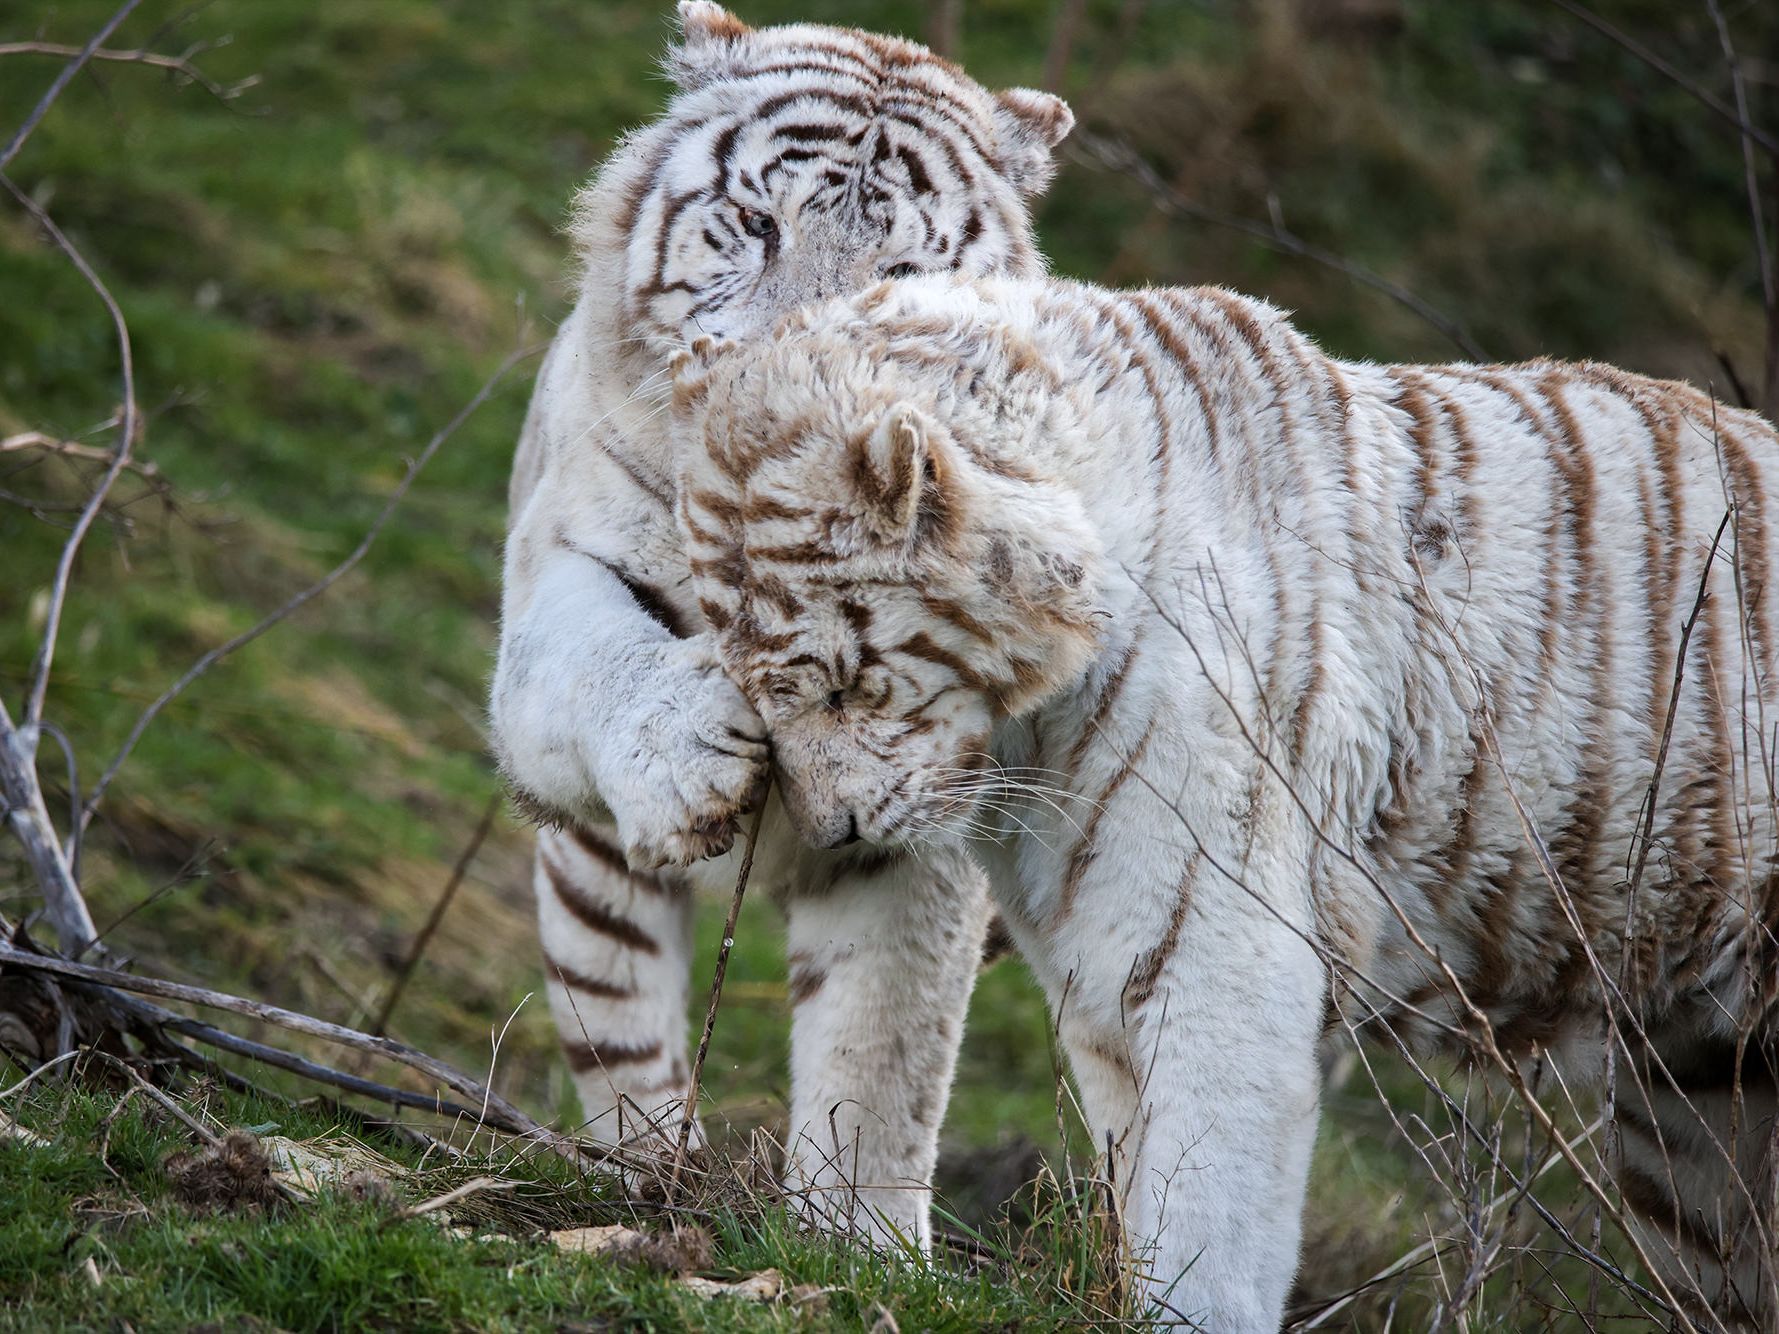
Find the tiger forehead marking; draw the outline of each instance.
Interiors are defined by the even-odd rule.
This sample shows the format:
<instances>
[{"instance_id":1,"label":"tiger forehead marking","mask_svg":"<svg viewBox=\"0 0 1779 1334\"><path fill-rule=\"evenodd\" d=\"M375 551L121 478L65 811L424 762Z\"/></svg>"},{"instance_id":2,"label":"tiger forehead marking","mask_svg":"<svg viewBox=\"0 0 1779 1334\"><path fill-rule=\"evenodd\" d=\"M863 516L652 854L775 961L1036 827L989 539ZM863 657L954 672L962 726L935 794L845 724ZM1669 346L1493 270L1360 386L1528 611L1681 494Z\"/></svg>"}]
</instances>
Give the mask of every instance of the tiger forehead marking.
<instances>
[{"instance_id":1,"label":"tiger forehead marking","mask_svg":"<svg viewBox=\"0 0 1779 1334\"><path fill-rule=\"evenodd\" d=\"M574 229L589 252L610 224L620 231L624 336L674 345L695 334L742 336L803 303L859 290L886 274L938 271L1035 273L1041 269L1024 204L1051 175L1050 151L1072 127L1072 116L1060 99L1022 88L991 94L950 62L913 43L845 28L801 24L753 30L714 4L681 5L686 40L669 55L668 68L681 88L660 125L647 131L614 219L585 196Z\"/></svg>"}]
</instances>

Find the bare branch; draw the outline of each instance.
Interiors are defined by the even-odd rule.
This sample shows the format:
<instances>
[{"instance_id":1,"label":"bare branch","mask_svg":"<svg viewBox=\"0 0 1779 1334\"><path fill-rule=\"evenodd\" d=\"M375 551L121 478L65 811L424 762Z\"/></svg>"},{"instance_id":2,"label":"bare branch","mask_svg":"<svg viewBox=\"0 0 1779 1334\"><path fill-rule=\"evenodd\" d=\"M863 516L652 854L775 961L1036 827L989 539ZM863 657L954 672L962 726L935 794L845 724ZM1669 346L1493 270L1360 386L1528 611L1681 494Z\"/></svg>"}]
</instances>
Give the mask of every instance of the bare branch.
<instances>
[{"instance_id":1,"label":"bare branch","mask_svg":"<svg viewBox=\"0 0 1779 1334\"><path fill-rule=\"evenodd\" d=\"M1390 298L1435 328L1470 360L1484 362L1490 358L1460 324L1411 291L1356 262L1300 239L1276 221L1260 222L1212 209L1194 202L1169 185L1142 156L1124 142L1079 129L1066 141L1071 157L1088 165L1125 174L1149 192L1156 208L1166 215L1182 217L1245 234L1278 252L1302 258L1331 269Z\"/></svg>"},{"instance_id":2,"label":"bare branch","mask_svg":"<svg viewBox=\"0 0 1779 1334\"><path fill-rule=\"evenodd\" d=\"M1550 0L1557 6L1588 25L1667 79L1770 153L1779 154L1779 140L1750 124L1733 109L1663 58L1576 0Z\"/></svg>"},{"instance_id":3,"label":"bare branch","mask_svg":"<svg viewBox=\"0 0 1779 1334\"><path fill-rule=\"evenodd\" d=\"M122 388L118 438L109 466L93 490L65 542L53 578L43 634L33 665L20 725L26 746L35 750L35 727L41 718L73 564L86 535L116 481L130 461L138 420L131 339L125 318L110 291L77 248L37 202L0 171L0 184L30 213L93 289L112 319L119 353ZM120 19L137 0L133 0L116 16Z\"/></svg>"},{"instance_id":4,"label":"bare branch","mask_svg":"<svg viewBox=\"0 0 1779 1334\"><path fill-rule=\"evenodd\" d=\"M226 1010L328 1042L385 1057L419 1071L474 1103L484 1104L503 1125L519 1127L522 1134L541 1130L537 1123L475 1079L425 1053L387 1037L377 1037L270 1004L204 988L74 962L0 945L0 963L109 987L208 1008Z\"/></svg>"},{"instance_id":5,"label":"bare branch","mask_svg":"<svg viewBox=\"0 0 1779 1334\"><path fill-rule=\"evenodd\" d=\"M1739 126L1748 206L1753 229L1764 303L1769 307L1778 300L1760 195L1753 134L1742 63L1735 49L1729 27L1718 0L1705 0L1717 32L1730 76Z\"/></svg>"},{"instance_id":6,"label":"bare branch","mask_svg":"<svg viewBox=\"0 0 1779 1334\"><path fill-rule=\"evenodd\" d=\"M1043 89L1053 93L1060 92L1066 78L1078 32L1086 8L1085 0L1060 0L1046 53L1043 77Z\"/></svg>"},{"instance_id":7,"label":"bare branch","mask_svg":"<svg viewBox=\"0 0 1779 1334\"><path fill-rule=\"evenodd\" d=\"M384 1035L392 1012L482 845L491 830L504 798L498 790L489 800L479 823L454 865L446 884L423 926L415 938L369 1028L370 1036L377 1037Z\"/></svg>"},{"instance_id":8,"label":"bare branch","mask_svg":"<svg viewBox=\"0 0 1779 1334\"><path fill-rule=\"evenodd\" d=\"M4 148L0 150L0 173L4 171L54 103L79 71L94 55L106 40L139 4L141 0L124 0L123 4L63 68Z\"/></svg>"},{"instance_id":9,"label":"bare branch","mask_svg":"<svg viewBox=\"0 0 1779 1334\"><path fill-rule=\"evenodd\" d=\"M35 770L35 747L22 729L15 726L4 704L0 701L0 793L7 822L21 844L38 883L61 949L74 956L85 951L97 936L96 928L74 875L70 861L51 820Z\"/></svg>"},{"instance_id":10,"label":"bare branch","mask_svg":"<svg viewBox=\"0 0 1779 1334\"><path fill-rule=\"evenodd\" d=\"M213 665L265 633L338 582L364 558L421 471L441 447L488 398L513 367L540 349L526 346L510 352L467 403L437 431L411 463L382 508L351 553L318 580L301 590L247 630L206 652L143 710L114 758L97 780L85 804L82 826L89 825L101 799L149 725L170 702Z\"/></svg>"},{"instance_id":11,"label":"bare branch","mask_svg":"<svg viewBox=\"0 0 1779 1334\"><path fill-rule=\"evenodd\" d=\"M260 76L252 75L232 84L223 84L205 73L195 65L194 58L202 52L226 44L226 37L213 42L198 43L179 55L168 55L141 49L127 50L96 48L85 51L85 59L121 63L134 63L170 71L197 85L220 101L229 102L260 83ZM82 48L52 42L24 41L0 44L0 57L15 55L32 55L81 57Z\"/></svg>"},{"instance_id":12,"label":"bare branch","mask_svg":"<svg viewBox=\"0 0 1779 1334\"><path fill-rule=\"evenodd\" d=\"M770 782L761 799L750 830L718 951L704 1024L692 1068L680 1126L672 1176L672 1185L677 1186L688 1148L695 1115L702 1074L714 1028L728 962L770 792Z\"/></svg>"}]
</instances>

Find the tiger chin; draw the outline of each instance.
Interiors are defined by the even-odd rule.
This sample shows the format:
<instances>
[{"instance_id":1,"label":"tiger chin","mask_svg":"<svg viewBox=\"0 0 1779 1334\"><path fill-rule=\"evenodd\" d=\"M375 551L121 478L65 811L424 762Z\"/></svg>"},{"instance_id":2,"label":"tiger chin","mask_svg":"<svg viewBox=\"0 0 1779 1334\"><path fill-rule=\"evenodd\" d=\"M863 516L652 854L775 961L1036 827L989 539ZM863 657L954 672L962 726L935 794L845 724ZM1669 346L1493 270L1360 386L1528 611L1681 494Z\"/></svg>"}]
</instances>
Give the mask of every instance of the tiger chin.
<instances>
[{"instance_id":1,"label":"tiger chin","mask_svg":"<svg viewBox=\"0 0 1779 1334\"><path fill-rule=\"evenodd\" d=\"M1771 424L1689 388L1590 364L1374 366L1329 358L1270 307L1219 289L1108 291L1058 281L897 281L786 317L769 340L698 343L674 363L680 516L697 597L725 671L765 722L787 811L808 843L967 848L987 869L996 906L1047 994L1096 1143L1111 1144L1128 1242L1157 1316L1220 1331L1276 1330L1297 1263L1301 1213L1318 1115L1318 1046L1327 1035L1389 1031L1412 1048L1473 1052L1482 1021L1503 1057L1597 1086L1615 1049L1616 1185L1651 1288L1702 1326L1772 1325L1776 819L1761 778L1761 721L1776 704L1772 532L1779 443Z\"/></svg>"}]
</instances>

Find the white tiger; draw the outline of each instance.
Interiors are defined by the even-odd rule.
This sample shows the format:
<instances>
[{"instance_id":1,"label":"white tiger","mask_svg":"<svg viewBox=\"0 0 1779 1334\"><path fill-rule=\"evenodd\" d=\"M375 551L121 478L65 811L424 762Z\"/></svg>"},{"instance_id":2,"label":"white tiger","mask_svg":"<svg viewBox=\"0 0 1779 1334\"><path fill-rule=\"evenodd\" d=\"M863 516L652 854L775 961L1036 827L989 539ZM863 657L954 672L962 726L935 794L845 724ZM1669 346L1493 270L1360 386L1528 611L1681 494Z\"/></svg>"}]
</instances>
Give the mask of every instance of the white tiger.
<instances>
[{"instance_id":1,"label":"white tiger","mask_svg":"<svg viewBox=\"0 0 1779 1334\"><path fill-rule=\"evenodd\" d=\"M764 778L766 749L759 717L718 670L690 584L672 501L676 469L663 416L669 354L698 332L746 338L798 303L861 289L888 274L927 271L1040 273L1025 202L1043 188L1072 115L1058 98L1020 88L992 94L919 45L847 29L802 25L752 30L716 4L680 3L683 39L667 60L678 90L661 119L627 137L579 199L572 232L582 266L578 300L545 359L514 464L499 658L490 701L496 751L519 799L543 817L534 877L551 1005L594 1138L617 1143L676 1113L685 1094L690 898L677 868L728 849L736 833L735 813ZM774 825L757 876L788 895L791 994L801 997L821 971L846 973L864 940L898 962L894 977L851 983L818 1012L798 1009L793 1032L792 1131L813 1133L791 1166L806 1186L858 1177L886 1185L865 1225L923 1242L938 1129L983 935L987 894L980 870L950 850L891 860L870 849L810 854ZM882 1053L895 1049L904 1081L880 1097ZM700 878L732 885L733 866L704 863Z\"/></svg>"},{"instance_id":2,"label":"white tiger","mask_svg":"<svg viewBox=\"0 0 1779 1334\"><path fill-rule=\"evenodd\" d=\"M765 721L791 822L817 846L853 831L883 850L969 849L987 864L995 903L1048 995L1097 1143L1113 1143L1126 1223L1159 1313L1219 1332L1276 1330L1297 1260L1302 1203L1318 1112L1318 1040L1344 1022L1432 1045L1486 1019L1510 1059L1540 1053L1572 1083L1600 1078L1608 1045L1618 1044L1619 1188L1670 1293L1709 1301L1701 1323L1778 1320L1772 1226L1779 846L1772 793L1775 622L1769 518L1779 500L1779 435L1759 416L1718 406L1700 391L1595 365L1380 367L1330 359L1266 305L1217 289L1114 292L1059 282L920 279L790 315L770 340L696 344L676 365L682 513L696 590L725 668ZM1055 772L1050 801L998 775ZM1639 808L1660 765L1652 818L1639 838ZM865 967L819 992L837 1004ZM1651 849L1634 899L1627 868Z\"/></svg>"}]
</instances>

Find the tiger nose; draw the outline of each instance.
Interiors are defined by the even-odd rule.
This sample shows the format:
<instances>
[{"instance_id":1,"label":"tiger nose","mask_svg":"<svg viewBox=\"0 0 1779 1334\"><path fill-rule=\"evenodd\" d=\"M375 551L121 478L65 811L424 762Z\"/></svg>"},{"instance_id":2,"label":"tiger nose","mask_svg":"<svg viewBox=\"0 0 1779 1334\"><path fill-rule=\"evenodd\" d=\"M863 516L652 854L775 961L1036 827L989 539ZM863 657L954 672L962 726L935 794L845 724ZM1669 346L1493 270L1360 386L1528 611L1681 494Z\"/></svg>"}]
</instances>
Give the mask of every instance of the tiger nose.
<instances>
[{"instance_id":1,"label":"tiger nose","mask_svg":"<svg viewBox=\"0 0 1779 1334\"><path fill-rule=\"evenodd\" d=\"M837 832L825 843L820 845L826 849L834 849L858 842L861 838L856 813L848 808L846 825L844 832Z\"/></svg>"}]
</instances>

